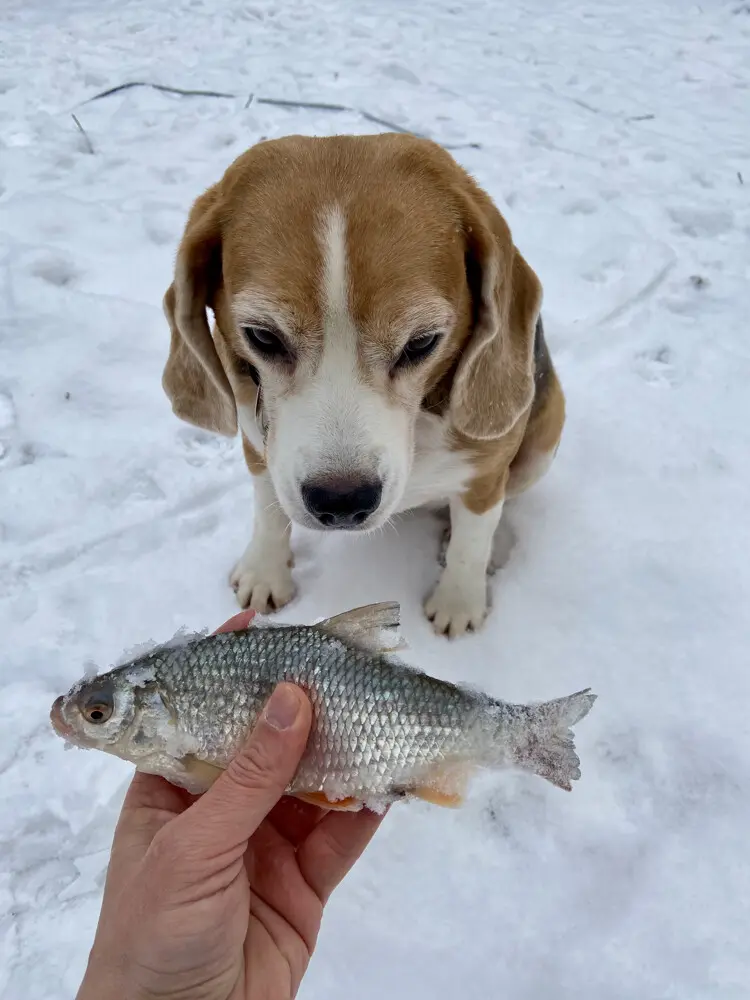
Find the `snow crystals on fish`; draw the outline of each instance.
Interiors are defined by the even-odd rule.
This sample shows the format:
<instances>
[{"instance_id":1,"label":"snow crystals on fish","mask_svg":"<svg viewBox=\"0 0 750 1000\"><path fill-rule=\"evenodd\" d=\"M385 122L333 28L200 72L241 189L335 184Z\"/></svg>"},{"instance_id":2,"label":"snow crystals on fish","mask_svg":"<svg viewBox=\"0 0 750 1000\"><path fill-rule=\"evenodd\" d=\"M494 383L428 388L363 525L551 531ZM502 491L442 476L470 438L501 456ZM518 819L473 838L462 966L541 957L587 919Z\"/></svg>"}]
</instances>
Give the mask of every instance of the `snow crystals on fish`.
<instances>
[{"instance_id":1,"label":"snow crystals on fish","mask_svg":"<svg viewBox=\"0 0 750 1000\"><path fill-rule=\"evenodd\" d=\"M162 642L158 642L152 639L146 640L126 649L112 666L117 667L125 665L150 653L160 649L168 649L179 648L206 637L209 633L208 629L198 631L190 630L185 626L181 626L170 638Z\"/></svg>"}]
</instances>

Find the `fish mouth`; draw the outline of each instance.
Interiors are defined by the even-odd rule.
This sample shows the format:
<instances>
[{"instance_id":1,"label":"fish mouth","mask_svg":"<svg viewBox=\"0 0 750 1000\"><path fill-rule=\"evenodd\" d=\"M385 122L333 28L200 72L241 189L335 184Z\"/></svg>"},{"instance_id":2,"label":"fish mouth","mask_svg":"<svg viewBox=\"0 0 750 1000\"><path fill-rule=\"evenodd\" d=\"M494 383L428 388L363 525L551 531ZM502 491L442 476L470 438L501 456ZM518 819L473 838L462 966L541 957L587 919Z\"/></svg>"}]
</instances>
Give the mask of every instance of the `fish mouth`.
<instances>
[{"instance_id":1,"label":"fish mouth","mask_svg":"<svg viewBox=\"0 0 750 1000\"><path fill-rule=\"evenodd\" d=\"M65 700L65 696L59 696L54 702L50 711L50 720L53 728L58 735L67 740L73 742L75 737L74 729L65 721L63 714L63 707Z\"/></svg>"}]
</instances>

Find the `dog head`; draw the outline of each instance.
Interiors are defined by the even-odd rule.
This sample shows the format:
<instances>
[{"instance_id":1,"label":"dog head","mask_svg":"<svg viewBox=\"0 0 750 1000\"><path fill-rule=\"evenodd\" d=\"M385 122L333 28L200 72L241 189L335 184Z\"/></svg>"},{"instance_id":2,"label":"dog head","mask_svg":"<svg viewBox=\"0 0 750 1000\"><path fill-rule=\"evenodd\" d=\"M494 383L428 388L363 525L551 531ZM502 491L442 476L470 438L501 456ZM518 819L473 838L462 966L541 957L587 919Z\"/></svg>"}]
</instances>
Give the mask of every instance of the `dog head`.
<instances>
[{"instance_id":1,"label":"dog head","mask_svg":"<svg viewBox=\"0 0 750 1000\"><path fill-rule=\"evenodd\" d=\"M415 424L420 408L428 406L447 415L458 443L502 439L528 409L533 396L533 340L542 292L537 278L513 245L508 227L490 199L444 149L429 141L409 136L389 135L323 138L292 137L260 143L238 158L220 181L194 202L178 253L174 279L163 300L172 335L163 383L177 415L204 428L232 436L239 427L262 452L282 506L293 520L306 526L369 529L381 526L398 507L414 460ZM207 307L216 315L213 336L207 321Z\"/></svg>"}]
</instances>

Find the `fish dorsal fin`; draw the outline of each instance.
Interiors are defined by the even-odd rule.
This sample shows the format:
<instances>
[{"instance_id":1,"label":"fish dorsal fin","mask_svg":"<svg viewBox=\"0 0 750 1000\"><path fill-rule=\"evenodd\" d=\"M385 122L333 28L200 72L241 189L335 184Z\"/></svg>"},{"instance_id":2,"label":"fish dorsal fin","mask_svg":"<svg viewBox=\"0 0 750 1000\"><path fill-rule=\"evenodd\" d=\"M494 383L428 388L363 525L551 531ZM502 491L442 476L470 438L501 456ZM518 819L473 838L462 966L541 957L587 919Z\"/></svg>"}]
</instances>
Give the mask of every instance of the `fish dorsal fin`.
<instances>
[{"instance_id":1,"label":"fish dorsal fin","mask_svg":"<svg viewBox=\"0 0 750 1000\"><path fill-rule=\"evenodd\" d=\"M400 620L400 606L398 602L385 602L356 608L318 623L315 627L329 635L373 653L384 654L405 648L406 644L399 634Z\"/></svg>"}]
</instances>

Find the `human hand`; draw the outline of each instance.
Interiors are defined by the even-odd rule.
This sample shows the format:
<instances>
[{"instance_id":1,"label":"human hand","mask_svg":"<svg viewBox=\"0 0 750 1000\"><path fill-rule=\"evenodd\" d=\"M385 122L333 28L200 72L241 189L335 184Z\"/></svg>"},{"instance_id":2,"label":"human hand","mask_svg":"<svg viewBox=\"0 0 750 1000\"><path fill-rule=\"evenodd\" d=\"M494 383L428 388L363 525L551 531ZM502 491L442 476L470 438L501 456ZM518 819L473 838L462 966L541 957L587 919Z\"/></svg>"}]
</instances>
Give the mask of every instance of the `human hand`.
<instances>
[{"instance_id":1,"label":"human hand","mask_svg":"<svg viewBox=\"0 0 750 1000\"><path fill-rule=\"evenodd\" d=\"M210 790L198 799L156 776L137 772L128 790L114 837L97 933L77 1000L291 1000L296 994L314 948L326 901L369 843L382 818L365 809L356 813L328 811L282 796L303 754L311 723L311 703L300 689L288 683L277 686L247 743ZM255 612L245 610L217 631L247 628Z\"/></svg>"}]
</instances>

